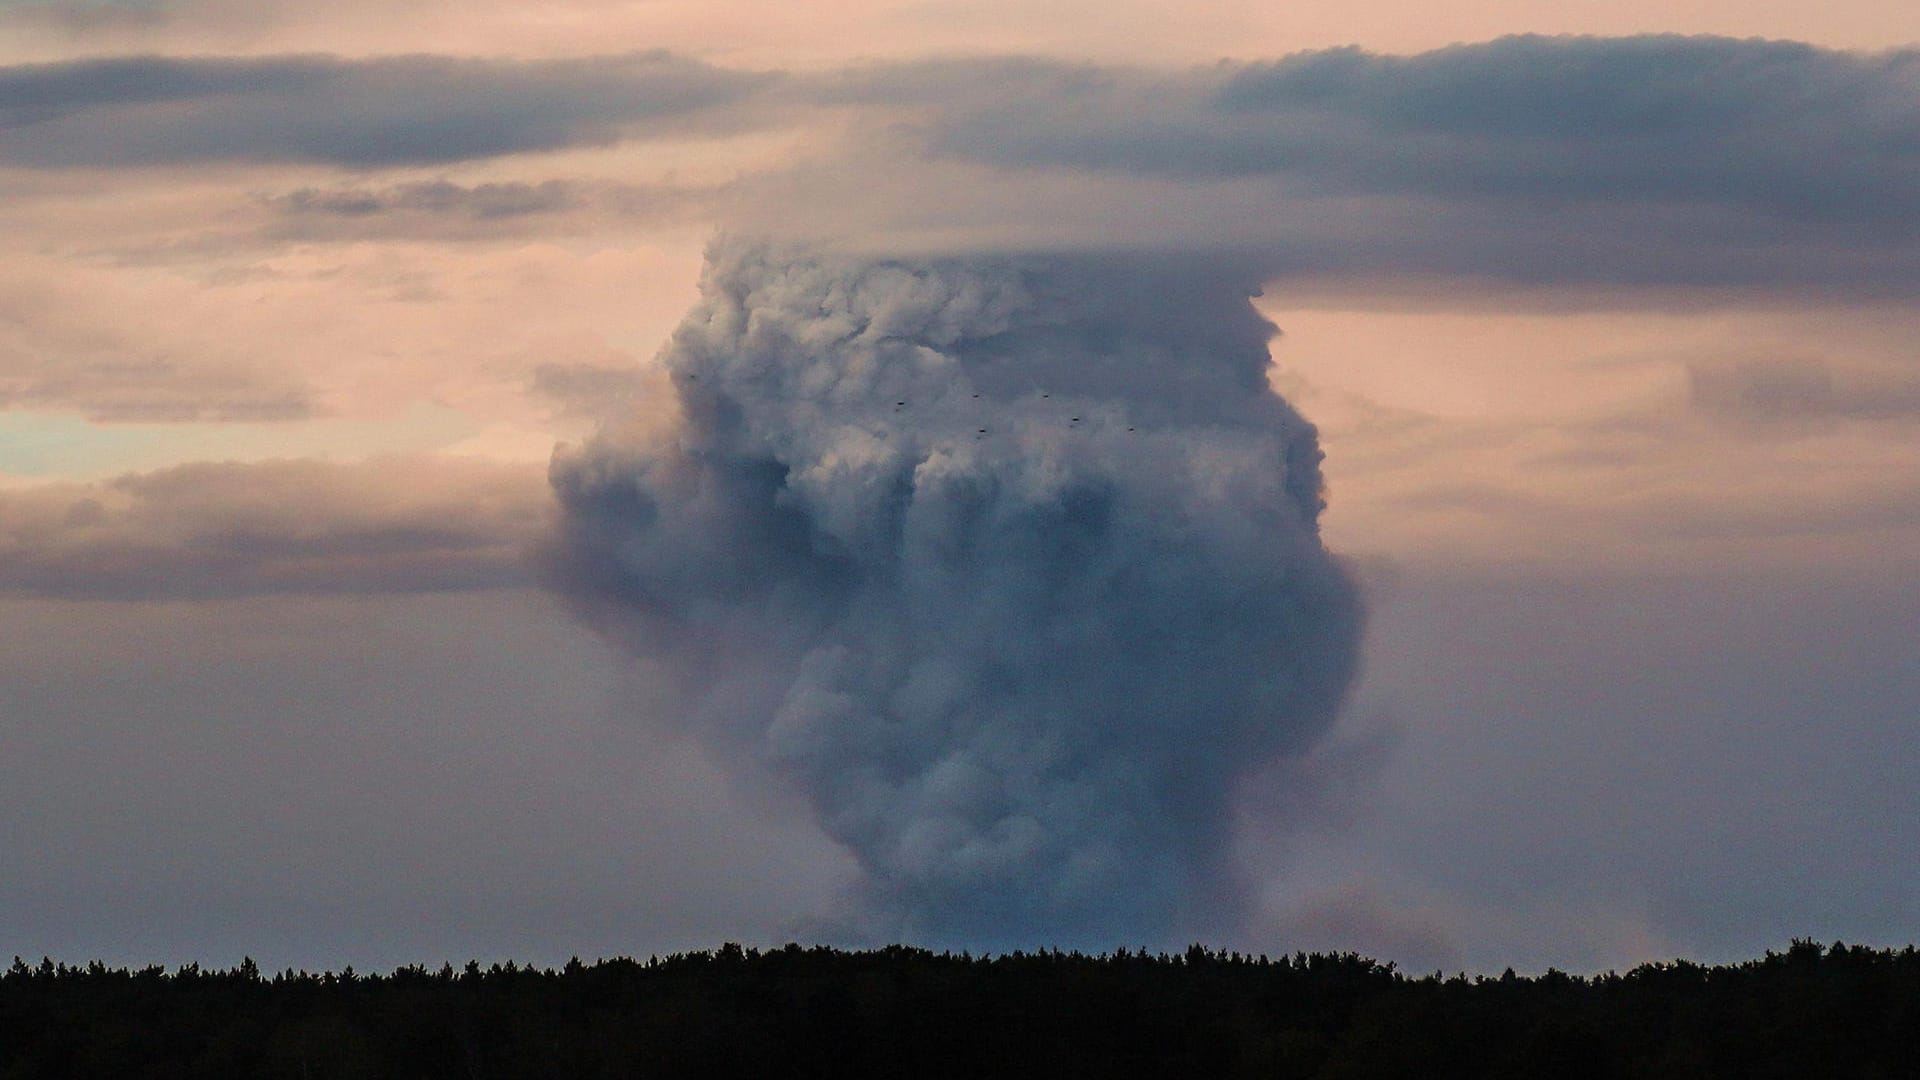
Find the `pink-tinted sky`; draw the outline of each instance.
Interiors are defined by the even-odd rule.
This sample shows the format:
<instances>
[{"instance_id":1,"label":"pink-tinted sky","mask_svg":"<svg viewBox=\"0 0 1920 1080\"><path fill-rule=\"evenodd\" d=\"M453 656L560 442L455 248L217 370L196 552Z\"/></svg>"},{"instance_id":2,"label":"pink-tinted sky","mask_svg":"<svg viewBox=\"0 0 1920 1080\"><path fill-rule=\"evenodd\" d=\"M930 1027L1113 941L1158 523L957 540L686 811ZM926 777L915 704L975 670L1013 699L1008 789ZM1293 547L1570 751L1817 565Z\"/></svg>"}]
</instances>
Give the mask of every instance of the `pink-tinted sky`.
<instances>
[{"instance_id":1,"label":"pink-tinted sky","mask_svg":"<svg viewBox=\"0 0 1920 1080\"><path fill-rule=\"evenodd\" d=\"M1920 17L1896 4L1855 0L1812 6L1792 0L1695 0L1657 4L1514 0L1479 0L1440 7L1410 3L1310 3L1279 5L1240 0L1180 6L1146 0L1039 0L968 3L853 0L795 8L738 0L691 5L667 0L564 0L532 6L497 0L425 0L399 5L350 0L321 9L293 3L216 0L59 2L14 0L6 51L21 59L53 59L80 53L161 51L250 53L322 51L354 55L426 52L454 54L579 55L662 47L740 65L788 67L933 53L1032 53L1162 64L1269 58L1294 51L1357 44L1385 52L1414 52L1517 33L1617 35L1656 32L1789 39L1842 48L1878 49L1920 41Z\"/></svg>"},{"instance_id":2,"label":"pink-tinted sky","mask_svg":"<svg viewBox=\"0 0 1920 1080\"><path fill-rule=\"evenodd\" d=\"M1605 967L1674 953L1738 956L1802 935L1912 941L1920 925L1920 806L1911 784L1920 715L1920 180L1920 14L1902 4L1099 4L284 3L0 1L0 632L0 860L34 868L0 882L0 951L88 959L377 965L482 955L547 959L776 938L832 908L849 860L779 797L732 782L648 702L647 677L570 622L526 570L554 510L544 468L556 442L673 421L656 354L696 295L703 248L718 230L881 254L1161 248L1250 263L1270 281L1257 307L1279 327L1271 384L1321 428L1330 493L1326 542L1357 565L1373 607L1365 677L1335 735L1248 799L1240 849L1263 904L1235 946L1367 950L1414 965ZM1603 35L1586 41L1489 41L1511 33Z\"/></svg>"}]
</instances>

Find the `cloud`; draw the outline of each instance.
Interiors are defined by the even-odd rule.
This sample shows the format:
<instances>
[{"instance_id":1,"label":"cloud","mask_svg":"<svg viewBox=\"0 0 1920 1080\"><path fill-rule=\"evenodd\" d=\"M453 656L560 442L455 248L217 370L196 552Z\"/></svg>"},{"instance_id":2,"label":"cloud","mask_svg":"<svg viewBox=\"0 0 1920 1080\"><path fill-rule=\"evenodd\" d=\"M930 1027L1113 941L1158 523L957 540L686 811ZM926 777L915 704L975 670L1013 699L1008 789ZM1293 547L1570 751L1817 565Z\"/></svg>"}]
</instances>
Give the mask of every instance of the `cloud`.
<instances>
[{"instance_id":1,"label":"cloud","mask_svg":"<svg viewBox=\"0 0 1920 1080\"><path fill-rule=\"evenodd\" d=\"M631 0L547 0L533 8L516 0L412 0L402 5L366 0L336 0L322 9L292 0L0 0L1 42L20 55L143 50L192 55L226 50L382 54L424 49L480 55L552 56L646 48L812 68L879 56L1055 55L1154 64L1212 63L1223 57L1262 58L1360 42L1390 53L1410 53L1525 29L1545 33L1622 34L1657 26L1673 31L1802 40L1840 47L1875 48L1915 41L1910 12L1879 0L1838 0L1820 5L1703 0L1654 12L1640 5L1534 4L1522 11L1508 0L1470 0L1438 10L1404 2L1300 8L1238 2L1193 6L1154 0L849 0L790 9L756 0L710 0L704 3L636 3Z\"/></svg>"},{"instance_id":2,"label":"cloud","mask_svg":"<svg viewBox=\"0 0 1920 1080\"><path fill-rule=\"evenodd\" d=\"M183 317L190 309L211 309L197 289L118 274L113 271L34 255L19 258L0 274L0 408L73 410L102 421L244 421L300 419L316 412L310 389L288 373L254 363L203 321L191 322Z\"/></svg>"},{"instance_id":3,"label":"cloud","mask_svg":"<svg viewBox=\"0 0 1920 1080\"><path fill-rule=\"evenodd\" d=\"M545 509L535 470L429 459L389 459L354 466L307 461L188 465L91 484L61 484L0 492L0 592L56 598L134 600L221 597L258 594L379 593L481 589L523 584L527 579L526 553L544 520Z\"/></svg>"},{"instance_id":4,"label":"cloud","mask_svg":"<svg viewBox=\"0 0 1920 1080\"><path fill-rule=\"evenodd\" d=\"M1758 356L1734 360L1693 363L1688 369L1691 404L1703 413L1732 420L1770 426L1807 421L1920 419L1920 376L1910 372L1835 369L1835 365L1815 357Z\"/></svg>"},{"instance_id":5,"label":"cloud","mask_svg":"<svg viewBox=\"0 0 1920 1080\"><path fill-rule=\"evenodd\" d=\"M758 73L727 71L662 52L578 59L514 61L419 55L356 60L325 56L245 58L108 58L0 68L0 130L6 133L0 164L34 168L121 167L217 161L317 162L359 169L450 162L613 142L630 137L733 132L752 122L739 106L772 78Z\"/></svg>"},{"instance_id":6,"label":"cloud","mask_svg":"<svg viewBox=\"0 0 1920 1080\"><path fill-rule=\"evenodd\" d=\"M794 237L873 252L1140 249L1228 252L1273 277L1342 279L1364 289L1381 279L1734 291L1791 290L1839 296L1911 296L1920 271L1920 52L1850 53L1787 42L1666 36L1615 38L1517 37L1399 57L1341 48L1177 71L1028 59L916 60L807 72L729 70L662 53L514 62L433 56L98 59L0 69L1 163L34 169L214 162L315 163L369 170L441 165L666 136L707 139L778 125L806 136L729 177L729 197L641 190L628 211L715 219L735 232ZM331 188L310 186L275 200L294 238L381 217L430 236L427 220L481 227L621 199L564 176L471 183L411 177Z\"/></svg>"},{"instance_id":7,"label":"cloud","mask_svg":"<svg viewBox=\"0 0 1920 1080\"><path fill-rule=\"evenodd\" d=\"M168 13L166 0L0 0L0 18L17 27L32 29L56 28L68 35L81 35L108 29L133 30L150 30L164 23Z\"/></svg>"},{"instance_id":8,"label":"cloud","mask_svg":"<svg viewBox=\"0 0 1920 1080\"><path fill-rule=\"evenodd\" d=\"M311 186L261 198L276 218L262 228L270 241L357 241L403 239L429 241L485 240L507 237L574 234L605 228L609 220L654 225L684 224L712 217L725 190L722 185L631 184L565 179L491 181L471 185L438 178L385 185Z\"/></svg>"},{"instance_id":9,"label":"cloud","mask_svg":"<svg viewBox=\"0 0 1920 1080\"><path fill-rule=\"evenodd\" d=\"M1612 39L1519 37L1401 57L1341 49L1174 72L1030 59L920 62L847 69L809 84L823 103L880 111L841 169L824 162L789 188L772 187L759 226L805 230L810 218L777 210L798 191L824 209L816 236L860 234L875 251L903 238L926 249L1145 247L1224 251L1255 260L1270 277L1350 279L1363 292L1384 279L1677 289L1782 289L1838 295L1912 295L1920 269L1920 51L1860 55L1783 42L1653 36Z\"/></svg>"},{"instance_id":10,"label":"cloud","mask_svg":"<svg viewBox=\"0 0 1920 1080\"><path fill-rule=\"evenodd\" d=\"M671 422L671 408L661 408L661 404L677 400L666 372L656 366L641 367L630 363L583 363L545 363L533 372L532 390L557 404L563 416L590 419L607 428L624 427L632 429L638 419L652 413L658 425Z\"/></svg>"},{"instance_id":11,"label":"cloud","mask_svg":"<svg viewBox=\"0 0 1920 1080\"><path fill-rule=\"evenodd\" d=\"M1911 235L1920 189L1911 176L1920 154L1920 50L1864 56L1789 42L1657 36L1610 39L1521 36L1407 56L1382 56L1351 48L1304 53L1269 63L1227 65L1170 74L1025 61L974 68L885 70L867 78L855 97L887 99L904 91L931 107L928 141L933 151L1003 165L1204 179L1257 176L1292 179L1310 192L1393 193L1500 202L1670 202L1733 207L1780 219L1880 223Z\"/></svg>"},{"instance_id":12,"label":"cloud","mask_svg":"<svg viewBox=\"0 0 1920 1080\"><path fill-rule=\"evenodd\" d=\"M536 184L520 182L489 183L467 186L440 180L412 182L383 189L353 188L320 189L304 188L272 199L273 204L294 215L315 214L356 218L412 211L428 214L442 214L486 220L547 213L576 206L580 197L570 184L556 179Z\"/></svg>"},{"instance_id":13,"label":"cloud","mask_svg":"<svg viewBox=\"0 0 1920 1080\"><path fill-rule=\"evenodd\" d=\"M1249 282L1228 266L1178 258L898 261L858 262L732 243L715 249L698 303L666 352L685 422L661 440L602 439L555 459L562 531L548 563L555 585L601 630L678 681L689 726L746 770L787 776L807 794L824 830L853 852L866 877L850 933L974 947L1169 941L1178 928L1231 925L1243 898L1228 863L1235 781L1255 765L1305 749L1332 723L1354 669L1361 613L1354 585L1319 542L1320 456L1313 429L1266 387L1268 325L1248 304Z\"/></svg>"},{"instance_id":14,"label":"cloud","mask_svg":"<svg viewBox=\"0 0 1920 1080\"><path fill-rule=\"evenodd\" d=\"M13 377L0 387L0 407L31 408L80 406L90 419L101 421L178 422L239 422L298 420L313 415L312 402L302 388L270 385L270 380L235 369L211 369L166 358L83 359L22 356L0 347L0 365L13 369Z\"/></svg>"},{"instance_id":15,"label":"cloud","mask_svg":"<svg viewBox=\"0 0 1920 1080\"><path fill-rule=\"evenodd\" d=\"M646 237L632 243L610 229L567 244L535 224L536 215L496 222L411 211L364 219L314 213L307 240L286 239L264 251L259 238L281 218L241 192L233 248L163 261L47 256L23 244L0 268L0 407L39 417L77 416L101 423L173 423L178 446L208 446L213 424L285 422L294 445L277 451L267 431L263 451L207 450L212 457L306 456L326 449L351 458L365 455L369 441L388 451L437 449L482 427L504 424L566 436L578 425L552 423L552 403L527 394L535 370L546 365L631 363L655 350L695 294L701 236ZM388 435L400 429L440 441L395 443ZM553 216L567 231L587 225L564 211ZM342 440L331 449L314 443L327 427ZM186 460L177 456L125 465L118 471Z\"/></svg>"}]
</instances>

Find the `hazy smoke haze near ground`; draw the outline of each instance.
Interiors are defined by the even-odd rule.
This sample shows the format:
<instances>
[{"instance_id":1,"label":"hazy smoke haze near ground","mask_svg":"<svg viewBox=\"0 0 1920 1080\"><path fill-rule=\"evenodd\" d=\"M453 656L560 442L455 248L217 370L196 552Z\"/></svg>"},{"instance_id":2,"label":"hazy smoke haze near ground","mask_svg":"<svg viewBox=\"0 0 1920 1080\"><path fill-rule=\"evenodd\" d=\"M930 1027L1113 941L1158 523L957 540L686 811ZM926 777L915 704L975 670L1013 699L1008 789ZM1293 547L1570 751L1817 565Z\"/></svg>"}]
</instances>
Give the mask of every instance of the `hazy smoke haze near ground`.
<instances>
[{"instance_id":1,"label":"hazy smoke haze near ground","mask_svg":"<svg viewBox=\"0 0 1920 1080\"><path fill-rule=\"evenodd\" d=\"M555 458L563 534L548 560L555 583L600 630L673 675L686 721L727 759L797 781L826 832L853 852L864 874L857 909L841 932L972 948L1166 942L1174 931L1221 929L1237 922L1243 894L1226 856L1236 778L1255 765L1305 748L1331 724L1353 675L1362 615L1353 583L1319 542L1320 456L1314 429L1267 387L1269 324L1252 309L1247 278L1194 260L1141 256L894 262L844 260L724 242L711 254L701 297L665 353L684 419L658 438L606 436Z\"/></svg>"}]
</instances>

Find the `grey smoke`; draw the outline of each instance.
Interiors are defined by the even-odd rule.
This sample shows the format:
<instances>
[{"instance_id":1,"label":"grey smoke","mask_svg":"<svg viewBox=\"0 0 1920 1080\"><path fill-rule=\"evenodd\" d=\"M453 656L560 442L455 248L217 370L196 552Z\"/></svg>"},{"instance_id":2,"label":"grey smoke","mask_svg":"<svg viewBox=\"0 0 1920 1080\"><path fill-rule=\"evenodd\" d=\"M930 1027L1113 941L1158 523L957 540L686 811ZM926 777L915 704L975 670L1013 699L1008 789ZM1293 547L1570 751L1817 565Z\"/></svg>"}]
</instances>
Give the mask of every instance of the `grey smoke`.
<instances>
[{"instance_id":1,"label":"grey smoke","mask_svg":"<svg viewBox=\"0 0 1920 1080\"><path fill-rule=\"evenodd\" d=\"M731 243L711 252L701 298L664 353L683 413L676 428L652 439L611 433L557 456L551 475L563 513L547 567L554 583L595 626L677 682L684 721L738 767L788 778L865 873L850 934L968 947L1166 943L1174 933L1231 925L1243 899L1227 854L1237 781L1259 765L1304 750L1329 727L1353 676L1362 612L1353 580L1320 543L1321 459L1314 429L1267 386L1269 325L1249 304L1252 281L1235 268L1151 255L850 261Z\"/></svg>"}]
</instances>

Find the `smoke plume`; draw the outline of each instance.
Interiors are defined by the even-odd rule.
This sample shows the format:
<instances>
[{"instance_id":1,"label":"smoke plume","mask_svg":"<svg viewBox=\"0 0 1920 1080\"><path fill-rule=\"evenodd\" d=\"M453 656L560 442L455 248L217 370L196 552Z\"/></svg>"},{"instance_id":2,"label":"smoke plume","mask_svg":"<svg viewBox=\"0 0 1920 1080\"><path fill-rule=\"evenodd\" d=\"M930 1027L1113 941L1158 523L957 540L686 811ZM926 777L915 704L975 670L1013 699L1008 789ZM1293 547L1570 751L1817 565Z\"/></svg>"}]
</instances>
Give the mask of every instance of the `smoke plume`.
<instances>
[{"instance_id":1,"label":"smoke plume","mask_svg":"<svg viewBox=\"0 0 1920 1080\"><path fill-rule=\"evenodd\" d=\"M1312 743L1334 718L1353 674L1362 613L1353 583L1319 541L1322 488L1316 432L1267 385L1269 324L1251 307L1248 276L1195 260L1146 255L860 261L722 242L710 254L700 299L664 352L681 412L674 429L652 438L611 433L557 455L551 475L563 513L548 567L555 584L595 626L672 678L686 723L739 767L785 777L802 791L824 830L853 853L864 874L855 924L864 935L979 948L1165 942L1174 932L1228 925L1241 901L1228 853L1236 778Z\"/></svg>"}]
</instances>

